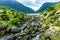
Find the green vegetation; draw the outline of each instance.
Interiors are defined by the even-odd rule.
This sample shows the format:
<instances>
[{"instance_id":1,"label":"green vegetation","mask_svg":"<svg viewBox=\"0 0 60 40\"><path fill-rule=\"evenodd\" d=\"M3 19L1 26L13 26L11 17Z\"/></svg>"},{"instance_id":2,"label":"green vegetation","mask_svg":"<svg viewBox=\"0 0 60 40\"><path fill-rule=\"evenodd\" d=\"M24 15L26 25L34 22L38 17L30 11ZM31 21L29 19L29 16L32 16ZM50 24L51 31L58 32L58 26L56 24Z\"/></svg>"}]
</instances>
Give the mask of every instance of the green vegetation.
<instances>
[{"instance_id":1,"label":"green vegetation","mask_svg":"<svg viewBox=\"0 0 60 40\"><path fill-rule=\"evenodd\" d=\"M54 24L55 25L54 23L57 21L58 22L59 20L58 20L60 16L60 12L58 12L60 10L59 8L60 6L59 5L60 5L60 3L57 3L54 7L49 7L41 13L40 17L43 22L42 22L43 24ZM57 6L55 7L55 6ZM57 8L57 9L56 9ZM58 12L58 13L57 12ZM58 26L58 25L57 26Z\"/></svg>"},{"instance_id":2,"label":"green vegetation","mask_svg":"<svg viewBox=\"0 0 60 40\"><path fill-rule=\"evenodd\" d=\"M38 22L39 21L37 24L39 24L38 27L35 27L35 26L37 26L37 25L34 25L34 27L32 26L32 27L30 26L30 23L27 25L28 26L22 29L24 31L22 32L24 37L24 32L28 32L27 34L28 34L28 36L32 33L32 34L35 34L37 31L40 32L40 39L39 40L60 40L60 2L58 2L55 6L48 7L47 9L41 12L41 14L40 14L40 19L39 19L39 17L38 18L36 18ZM21 12L19 12L15 10L13 10L5 6L2 6L0 7L0 34L3 34L4 30L8 30L8 28L11 28L11 33L13 33L14 30L16 30L14 29L14 30L12 30L12 27L17 27L18 28L18 26L22 25L20 23L22 23L23 24L24 22L27 21L28 18L30 18L30 20L29 21L31 21L31 20L34 21L35 20L35 17L33 18L33 20L32 20L32 18L30 18L30 16L29 17L25 14ZM7 26L7 29L4 28L5 26ZM29 34L30 30L31 30L31 33ZM40 24L39 22L41 21L41 25ZM3 26L1 27L1 25ZM28 30L29 28L30 30ZM40 30L42 31L40 32ZM39 21L39 20L41 20ZM40 26L42 26L40 27ZM46 28L44 29L44 28ZM10 29L9 30L10 31ZM21 32L19 31L19 32ZM32 31L34 31L32 32ZM21 34L19 33L19 34ZM5 8L6 7L6 8ZM32 16L31 16L32 17ZM30 27L31 27L31 28ZM35 27L35 28L34 28ZM4 28L4 29L3 28ZM20 30L20 29L19 30ZM28 31L27 31L28 30ZM26 36L25 37L26 37Z\"/></svg>"},{"instance_id":3,"label":"green vegetation","mask_svg":"<svg viewBox=\"0 0 60 40\"><path fill-rule=\"evenodd\" d=\"M6 9L8 10L2 10L1 8L0 13L0 25L7 25L9 27L15 26L19 23L17 22L24 21L27 17L28 19L27 15L24 14L20 12L14 11L16 10L12 10Z\"/></svg>"},{"instance_id":4,"label":"green vegetation","mask_svg":"<svg viewBox=\"0 0 60 40\"><path fill-rule=\"evenodd\" d=\"M50 29L48 29L40 36L40 40L60 40L60 2L58 2L55 6L49 7L45 10L42 12L41 13L40 17L42 21L42 26L46 27L48 26L49 28ZM52 25L51 26L51 24L52 24ZM47 25L47 26L46 26L46 25Z\"/></svg>"}]
</instances>

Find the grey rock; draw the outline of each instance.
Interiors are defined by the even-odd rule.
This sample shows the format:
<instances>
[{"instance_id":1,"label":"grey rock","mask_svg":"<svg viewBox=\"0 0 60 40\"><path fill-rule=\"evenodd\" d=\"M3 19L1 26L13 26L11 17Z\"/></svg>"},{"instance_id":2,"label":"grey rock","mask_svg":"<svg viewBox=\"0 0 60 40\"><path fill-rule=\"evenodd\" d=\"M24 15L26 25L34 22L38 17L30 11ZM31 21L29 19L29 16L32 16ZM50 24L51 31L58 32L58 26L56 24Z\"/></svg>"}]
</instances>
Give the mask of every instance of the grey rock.
<instances>
[{"instance_id":1,"label":"grey rock","mask_svg":"<svg viewBox=\"0 0 60 40\"><path fill-rule=\"evenodd\" d=\"M6 39L9 40L16 40L18 38L12 34L13 35L11 35Z\"/></svg>"},{"instance_id":2,"label":"grey rock","mask_svg":"<svg viewBox=\"0 0 60 40\"><path fill-rule=\"evenodd\" d=\"M21 31L20 28L14 27L11 29L12 34L13 33L17 33Z\"/></svg>"},{"instance_id":3,"label":"grey rock","mask_svg":"<svg viewBox=\"0 0 60 40\"><path fill-rule=\"evenodd\" d=\"M60 10L59 10L54 14L60 14Z\"/></svg>"},{"instance_id":4,"label":"grey rock","mask_svg":"<svg viewBox=\"0 0 60 40\"><path fill-rule=\"evenodd\" d=\"M7 26L0 25L0 30L6 30Z\"/></svg>"}]
</instances>

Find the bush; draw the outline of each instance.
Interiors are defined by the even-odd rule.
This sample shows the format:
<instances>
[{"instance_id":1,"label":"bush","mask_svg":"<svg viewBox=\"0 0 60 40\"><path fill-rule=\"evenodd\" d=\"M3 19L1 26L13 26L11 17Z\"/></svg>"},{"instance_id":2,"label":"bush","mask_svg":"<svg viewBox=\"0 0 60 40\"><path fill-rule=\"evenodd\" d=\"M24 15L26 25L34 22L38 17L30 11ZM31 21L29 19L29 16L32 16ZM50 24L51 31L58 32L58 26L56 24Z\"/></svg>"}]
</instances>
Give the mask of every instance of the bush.
<instances>
[{"instance_id":1,"label":"bush","mask_svg":"<svg viewBox=\"0 0 60 40\"><path fill-rule=\"evenodd\" d=\"M18 22L23 21L27 18L28 18L27 15L23 14L22 12L18 12L14 10L3 10L1 9L0 11L1 11L0 13L0 21L2 23L2 25L7 25L10 26L11 25L11 26L16 26ZM1 10L2 10L2 11Z\"/></svg>"}]
</instances>

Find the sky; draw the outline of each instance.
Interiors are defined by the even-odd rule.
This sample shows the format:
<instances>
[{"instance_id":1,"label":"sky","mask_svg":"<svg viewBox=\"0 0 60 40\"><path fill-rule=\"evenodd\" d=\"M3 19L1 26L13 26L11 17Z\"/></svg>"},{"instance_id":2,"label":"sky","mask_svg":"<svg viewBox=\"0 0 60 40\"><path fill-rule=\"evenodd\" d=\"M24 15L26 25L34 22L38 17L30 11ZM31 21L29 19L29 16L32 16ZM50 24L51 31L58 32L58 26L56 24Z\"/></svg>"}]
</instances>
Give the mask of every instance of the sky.
<instances>
[{"instance_id":1,"label":"sky","mask_svg":"<svg viewBox=\"0 0 60 40\"><path fill-rule=\"evenodd\" d=\"M33 10L37 11L42 5L43 4L47 2L59 2L60 0L15 0L17 1L28 7L32 8Z\"/></svg>"}]
</instances>

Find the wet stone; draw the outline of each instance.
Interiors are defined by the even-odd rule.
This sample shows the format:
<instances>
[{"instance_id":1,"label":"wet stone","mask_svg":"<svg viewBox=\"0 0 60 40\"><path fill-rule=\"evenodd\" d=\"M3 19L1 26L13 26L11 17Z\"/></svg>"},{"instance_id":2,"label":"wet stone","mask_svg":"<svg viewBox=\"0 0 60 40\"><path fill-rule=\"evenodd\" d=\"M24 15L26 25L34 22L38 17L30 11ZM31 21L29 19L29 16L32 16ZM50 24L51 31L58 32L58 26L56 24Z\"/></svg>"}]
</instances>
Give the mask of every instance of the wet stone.
<instances>
[{"instance_id":1,"label":"wet stone","mask_svg":"<svg viewBox=\"0 0 60 40\"><path fill-rule=\"evenodd\" d=\"M7 28L7 26L0 25L0 30L6 30Z\"/></svg>"},{"instance_id":2,"label":"wet stone","mask_svg":"<svg viewBox=\"0 0 60 40\"><path fill-rule=\"evenodd\" d=\"M18 38L12 34L13 35L11 35L6 39L9 40L16 40Z\"/></svg>"},{"instance_id":3,"label":"wet stone","mask_svg":"<svg viewBox=\"0 0 60 40\"><path fill-rule=\"evenodd\" d=\"M11 30L12 33L17 33L21 31L19 28L15 27L14 26Z\"/></svg>"}]
</instances>

